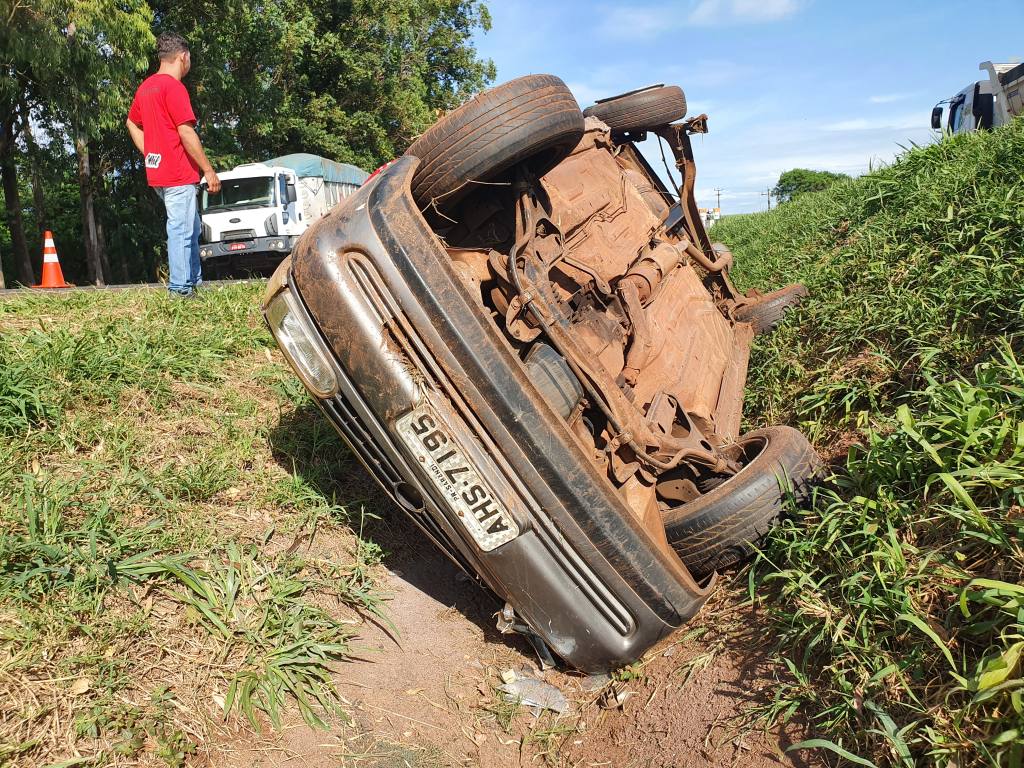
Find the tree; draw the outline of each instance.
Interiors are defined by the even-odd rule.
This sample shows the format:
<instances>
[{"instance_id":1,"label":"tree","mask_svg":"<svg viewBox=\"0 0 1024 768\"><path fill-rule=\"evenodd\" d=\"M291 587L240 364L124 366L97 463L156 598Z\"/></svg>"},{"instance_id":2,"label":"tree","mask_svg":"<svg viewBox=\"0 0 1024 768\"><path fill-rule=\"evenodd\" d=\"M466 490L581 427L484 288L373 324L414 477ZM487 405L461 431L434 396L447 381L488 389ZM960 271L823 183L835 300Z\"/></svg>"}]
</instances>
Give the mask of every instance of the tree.
<instances>
[{"instance_id":1,"label":"tree","mask_svg":"<svg viewBox=\"0 0 1024 768\"><path fill-rule=\"evenodd\" d=\"M17 135L19 131L18 112L14 110L0 120L0 174L5 204L6 221L11 238L13 254L19 281L24 285L30 285L34 282L31 262L28 252L23 220L14 150Z\"/></svg>"},{"instance_id":2,"label":"tree","mask_svg":"<svg viewBox=\"0 0 1024 768\"><path fill-rule=\"evenodd\" d=\"M152 12L144 0L75 0L72 14L64 30L67 38L65 68L56 79L55 96L57 110L66 120L77 156L83 232L90 282L100 286L111 280L111 270L96 212L97 175L94 171L94 141L102 132L122 125L133 93L133 82L146 67L155 40L151 30Z\"/></svg>"},{"instance_id":3,"label":"tree","mask_svg":"<svg viewBox=\"0 0 1024 768\"><path fill-rule=\"evenodd\" d=\"M60 39L43 5L50 0L0 0L0 165L4 194L6 221L11 238L14 261L21 282L29 285L33 280L33 272L27 246L22 218L16 155L18 150L17 139L22 125L30 119L29 105L32 101L34 91L38 91L60 59L54 46Z\"/></svg>"},{"instance_id":4,"label":"tree","mask_svg":"<svg viewBox=\"0 0 1024 768\"><path fill-rule=\"evenodd\" d=\"M771 192L778 202L787 202L804 193L823 190L840 180L848 180L852 177L845 174L826 171L818 171L798 168L787 171L780 175L778 182Z\"/></svg>"},{"instance_id":5,"label":"tree","mask_svg":"<svg viewBox=\"0 0 1024 768\"><path fill-rule=\"evenodd\" d=\"M371 169L397 155L442 112L449 110L493 79L494 63L479 60L471 41L474 30L490 28L490 17L483 3L468 0L271 0L256 7L239 0L224 5L203 0L153 0L157 27L181 32L192 45L194 69L188 80L206 143L213 156L226 164L297 151L311 152Z\"/></svg>"},{"instance_id":6,"label":"tree","mask_svg":"<svg viewBox=\"0 0 1024 768\"><path fill-rule=\"evenodd\" d=\"M185 83L193 100L203 140L214 166L222 168L296 151L308 151L371 169L399 154L443 112L451 109L494 78L494 64L478 59L472 34L491 25L485 5L475 0L93 0L0 0L0 129L9 120L8 141L0 143L0 170L4 169L4 216L0 216L0 237L8 278L24 272L24 232L52 228L58 239L63 272L72 282L154 279L165 260L163 214L159 199L148 190L142 161L123 125L134 89L156 65L154 34L169 29L185 35L193 51L193 69Z\"/></svg>"},{"instance_id":7,"label":"tree","mask_svg":"<svg viewBox=\"0 0 1024 768\"><path fill-rule=\"evenodd\" d=\"M0 11L7 22L0 37L0 105L12 116L19 107L22 124L27 125L36 117L51 131L53 140L65 139L76 151L81 210L82 239L85 244L90 281L102 286L110 277L110 269L96 217L96 187L91 143L101 131L123 122L135 75L145 68L152 45L152 12L144 0L1 0ZM0 135L0 166L4 171L4 189L13 239L18 228L23 242L24 234L20 219L20 200L10 195L8 176L13 178L12 191L18 191L11 158L19 128L12 122L10 142ZM20 260L18 241L14 241L16 261ZM17 214L10 215L10 205L18 206Z\"/></svg>"}]
</instances>

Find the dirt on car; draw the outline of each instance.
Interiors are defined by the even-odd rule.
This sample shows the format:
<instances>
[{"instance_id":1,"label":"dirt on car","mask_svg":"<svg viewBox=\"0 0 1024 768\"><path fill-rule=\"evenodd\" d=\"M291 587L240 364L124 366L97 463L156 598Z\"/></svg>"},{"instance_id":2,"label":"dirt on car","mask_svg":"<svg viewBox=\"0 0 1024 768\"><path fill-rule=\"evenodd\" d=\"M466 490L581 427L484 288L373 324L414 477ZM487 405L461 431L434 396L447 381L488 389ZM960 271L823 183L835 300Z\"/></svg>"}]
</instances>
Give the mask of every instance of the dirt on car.
<instances>
[{"instance_id":1,"label":"dirt on car","mask_svg":"<svg viewBox=\"0 0 1024 768\"><path fill-rule=\"evenodd\" d=\"M690 136L708 132L707 115L686 118L686 98L676 86L656 86L613 97L581 111L567 87L554 75L521 77L478 95L433 125L397 160L305 234L268 287L264 312L282 351L324 412L387 493L456 564L504 603L497 627L526 637L544 660L595 673L628 664L699 612L718 570L745 558L791 498L804 498L820 462L800 432L782 425L741 434L742 401L752 337L770 330L805 290L796 284L770 294L739 294L728 277L733 255L707 238L693 193L696 174ZM650 133L667 143L682 181L668 189L635 145Z\"/></svg>"}]
</instances>

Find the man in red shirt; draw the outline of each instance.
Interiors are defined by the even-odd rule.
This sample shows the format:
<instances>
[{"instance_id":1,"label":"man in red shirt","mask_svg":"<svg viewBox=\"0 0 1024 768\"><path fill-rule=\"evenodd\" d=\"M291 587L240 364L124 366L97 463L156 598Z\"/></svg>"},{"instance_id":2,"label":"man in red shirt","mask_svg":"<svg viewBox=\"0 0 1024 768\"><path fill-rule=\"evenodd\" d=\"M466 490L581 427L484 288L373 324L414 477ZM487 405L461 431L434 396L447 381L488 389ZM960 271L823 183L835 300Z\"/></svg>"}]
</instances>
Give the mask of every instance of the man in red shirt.
<instances>
[{"instance_id":1,"label":"man in red shirt","mask_svg":"<svg viewBox=\"0 0 1024 768\"><path fill-rule=\"evenodd\" d=\"M164 201L167 215L167 245L170 277L168 287L173 296L191 297L201 282L201 266L198 243L201 227L197 204L198 184L201 172L211 193L219 192L221 183L206 156L194 127L196 120L187 90L181 81L190 69L190 52L185 39L175 33L163 33L156 39L160 63L158 72L146 79L137 89L126 123L133 142L144 157L148 183Z\"/></svg>"}]
</instances>

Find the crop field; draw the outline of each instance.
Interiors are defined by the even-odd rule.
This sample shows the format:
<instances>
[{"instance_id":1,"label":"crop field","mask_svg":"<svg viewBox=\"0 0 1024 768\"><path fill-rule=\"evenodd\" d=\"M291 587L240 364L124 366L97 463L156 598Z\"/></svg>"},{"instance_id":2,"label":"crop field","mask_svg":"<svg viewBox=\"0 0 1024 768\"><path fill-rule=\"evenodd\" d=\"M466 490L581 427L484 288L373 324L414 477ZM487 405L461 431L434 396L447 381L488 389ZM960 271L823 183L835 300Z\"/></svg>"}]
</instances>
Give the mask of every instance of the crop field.
<instances>
[{"instance_id":1,"label":"crop field","mask_svg":"<svg viewBox=\"0 0 1024 768\"><path fill-rule=\"evenodd\" d=\"M338 665L357 656L365 619L386 627L392 620L372 520L391 513L280 358L258 314L259 285L208 289L194 302L172 302L159 291L26 296L0 301L0 765L193 765L218 761L213 748L291 723L337 726L350 711L335 685ZM1024 123L911 151L893 166L788 203L768 214L728 217L711 231L737 253L736 281L769 289L801 280L811 295L773 334L759 338L752 357L746 414L750 427L779 421L803 428L835 473L806 510L793 511L715 604L748 600L774 636L773 685L767 703L736 703L736 715L772 728L793 720L822 761L877 766L1020 765L1024 755L1024 213ZM560 743L584 744L588 735L565 721L545 726L544 763L563 766ZM511 738L515 707L494 698L492 742ZM365 757L352 765L427 765L402 748L380 763ZM660 667L645 661L615 677L623 684ZM700 617L686 635L703 633Z\"/></svg>"},{"instance_id":2,"label":"crop field","mask_svg":"<svg viewBox=\"0 0 1024 768\"><path fill-rule=\"evenodd\" d=\"M753 422L785 421L804 428L837 470L832 486L819 492L812 511L799 513L775 531L750 574L750 590L769 615L776 637L782 684L764 715L773 720L798 712L810 718L816 744L855 764L1021 765L1024 748L1024 416L1024 122L993 133L961 136L907 154L893 166L785 204L771 213L726 218L712 234L735 248L741 284L775 286L801 280L812 294L775 334L760 340L752 357L747 412Z\"/></svg>"}]
</instances>

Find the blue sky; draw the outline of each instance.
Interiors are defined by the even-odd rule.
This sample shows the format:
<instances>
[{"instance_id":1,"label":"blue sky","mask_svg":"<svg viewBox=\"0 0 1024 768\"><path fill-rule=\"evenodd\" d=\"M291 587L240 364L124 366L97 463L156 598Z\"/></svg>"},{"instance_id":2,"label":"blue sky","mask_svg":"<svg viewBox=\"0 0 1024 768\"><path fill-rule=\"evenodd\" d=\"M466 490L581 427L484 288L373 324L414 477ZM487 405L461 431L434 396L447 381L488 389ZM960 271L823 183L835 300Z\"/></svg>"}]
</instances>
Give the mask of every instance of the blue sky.
<instances>
[{"instance_id":1,"label":"blue sky","mask_svg":"<svg viewBox=\"0 0 1024 768\"><path fill-rule=\"evenodd\" d=\"M708 113L710 134L693 139L698 168L697 193L701 206L714 205L713 187L721 187L723 213L764 209L767 199L761 194L785 169L804 167L858 174L890 160L905 146L935 139L928 127L931 107L982 76L977 65L983 60L1008 61L1024 59L1024 0L991 0L983 4L957 0L688 0L640 2L489 0L493 29L475 39L480 54L496 62L499 82L530 73L554 73L567 82L583 108L600 98L658 82L681 85L688 98L690 115ZM644 151L661 168L656 145Z\"/></svg>"}]
</instances>

